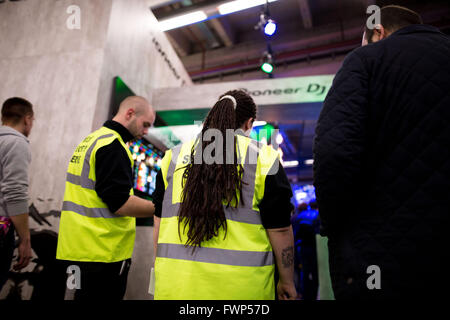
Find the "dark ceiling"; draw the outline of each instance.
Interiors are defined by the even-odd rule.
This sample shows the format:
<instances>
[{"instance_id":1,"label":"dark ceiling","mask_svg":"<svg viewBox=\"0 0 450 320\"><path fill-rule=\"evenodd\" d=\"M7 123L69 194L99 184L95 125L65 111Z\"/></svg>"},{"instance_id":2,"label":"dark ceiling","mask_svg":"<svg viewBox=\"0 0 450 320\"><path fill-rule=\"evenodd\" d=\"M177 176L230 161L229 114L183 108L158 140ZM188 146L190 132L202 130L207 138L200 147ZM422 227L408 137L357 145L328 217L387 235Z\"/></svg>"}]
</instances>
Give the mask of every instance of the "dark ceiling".
<instances>
[{"instance_id":1,"label":"dark ceiling","mask_svg":"<svg viewBox=\"0 0 450 320\"><path fill-rule=\"evenodd\" d=\"M345 54L359 45L366 16L365 11L368 6L374 4L381 6L393 3L406 6L420 13L426 23L440 27L445 33L450 33L450 6L446 0L397 0L393 1L357 0L279 0L268 4L271 17L277 21L278 31L270 40L279 64L289 64L305 58L314 59L327 54ZM224 16L213 18L203 22L167 31L167 35L191 76L194 82L201 82L207 79L234 72L249 72L259 68L260 57L266 48L266 39L260 30L254 30L259 20L259 16L264 6L261 5ZM172 0L167 4L151 8L157 19L161 20L197 10L212 10L227 0Z\"/></svg>"}]
</instances>

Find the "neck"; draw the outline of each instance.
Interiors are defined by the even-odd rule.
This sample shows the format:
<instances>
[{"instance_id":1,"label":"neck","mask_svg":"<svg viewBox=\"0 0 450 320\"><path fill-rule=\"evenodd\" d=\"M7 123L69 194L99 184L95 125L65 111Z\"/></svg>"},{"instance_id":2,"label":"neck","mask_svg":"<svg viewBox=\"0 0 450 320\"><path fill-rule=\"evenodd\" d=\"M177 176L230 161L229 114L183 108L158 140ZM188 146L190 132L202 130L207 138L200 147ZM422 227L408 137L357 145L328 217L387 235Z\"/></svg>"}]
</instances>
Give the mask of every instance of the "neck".
<instances>
[{"instance_id":1,"label":"neck","mask_svg":"<svg viewBox=\"0 0 450 320\"><path fill-rule=\"evenodd\" d=\"M241 130L241 134L245 135L243 136L248 136L246 131L245 127L241 127L237 130Z\"/></svg>"},{"instance_id":2,"label":"neck","mask_svg":"<svg viewBox=\"0 0 450 320\"><path fill-rule=\"evenodd\" d=\"M3 123L3 125L11 128L25 135L25 131L22 125L14 125L6 123Z\"/></svg>"},{"instance_id":3,"label":"neck","mask_svg":"<svg viewBox=\"0 0 450 320\"><path fill-rule=\"evenodd\" d=\"M114 121L118 123L119 123L126 128L127 128L127 122L121 117L117 116L113 118L112 121Z\"/></svg>"}]
</instances>

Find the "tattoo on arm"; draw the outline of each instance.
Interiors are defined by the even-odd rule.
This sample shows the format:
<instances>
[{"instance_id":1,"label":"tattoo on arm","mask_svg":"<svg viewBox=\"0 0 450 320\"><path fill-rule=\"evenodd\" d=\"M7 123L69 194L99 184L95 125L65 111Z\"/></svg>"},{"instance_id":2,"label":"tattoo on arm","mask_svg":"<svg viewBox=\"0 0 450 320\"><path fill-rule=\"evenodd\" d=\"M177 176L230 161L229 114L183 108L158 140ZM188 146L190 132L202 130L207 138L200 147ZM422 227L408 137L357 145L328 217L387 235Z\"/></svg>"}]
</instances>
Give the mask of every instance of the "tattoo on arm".
<instances>
[{"instance_id":1,"label":"tattoo on arm","mask_svg":"<svg viewBox=\"0 0 450 320\"><path fill-rule=\"evenodd\" d=\"M294 261L294 253L293 246L290 246L282 250L282 263L284 268L288 268L292 266Z\"/></svg>"}]
</instances>

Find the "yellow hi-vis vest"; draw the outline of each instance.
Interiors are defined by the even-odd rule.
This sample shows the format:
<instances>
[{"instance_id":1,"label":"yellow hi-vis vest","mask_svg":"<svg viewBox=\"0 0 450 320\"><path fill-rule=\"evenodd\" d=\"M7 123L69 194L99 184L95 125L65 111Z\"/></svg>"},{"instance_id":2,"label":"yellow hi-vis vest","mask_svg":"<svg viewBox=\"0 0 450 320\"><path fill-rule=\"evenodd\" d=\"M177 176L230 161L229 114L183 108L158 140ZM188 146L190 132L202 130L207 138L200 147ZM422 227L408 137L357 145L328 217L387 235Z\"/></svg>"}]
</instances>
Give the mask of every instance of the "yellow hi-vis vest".
<instances>
[{"instance_id":1,"label":"yellow hi-vis vest","mask_svg":"<svg viewBox=\"0 0 450 320\"><path fill-rule=\"evenodd\" d=\"M178 232L179 211L182 192L182 177L191 152L194 141L180 145L166 152L161 168L165 187L155 266L155 299L164 300L271 300L275 298L274 272L275 268L273 251L266 231L262 224L258 207L264 195L265 178L269 174L274 174L278 168L278 152L271 147L257 142L244 136L237 135L238 162L244 167L242 193L238 198L238 207L232 206L224 207L227 225L227 234L222 227L217 236L203 243L193 251L191 246L186 246L187 232L183 232L185 225L180 225L180 236ZM241 196L244 200L244 205L240 200Z\"/></svg>"},{"instance_id":2,"label":"yellow hi-vis vest","mask_svg":"<svg viewBox=\"0 0 450 320\"><path fill-rule=\"evenodd\" d=\"M135 218L120 216L111 212L95 191L96 174L95 173L96 153L99 148L110 144L116 139L121 143L128 155L132 166L134 162L128 148L118 133L106 127L102 127L85 138L75 150L68 167L63 205L59 229L57 252L57 259L63 260L106 263L122 261L132 257L135 238ZM133 194L132 188L129 195Z\"/></svg>"}]
</instances>

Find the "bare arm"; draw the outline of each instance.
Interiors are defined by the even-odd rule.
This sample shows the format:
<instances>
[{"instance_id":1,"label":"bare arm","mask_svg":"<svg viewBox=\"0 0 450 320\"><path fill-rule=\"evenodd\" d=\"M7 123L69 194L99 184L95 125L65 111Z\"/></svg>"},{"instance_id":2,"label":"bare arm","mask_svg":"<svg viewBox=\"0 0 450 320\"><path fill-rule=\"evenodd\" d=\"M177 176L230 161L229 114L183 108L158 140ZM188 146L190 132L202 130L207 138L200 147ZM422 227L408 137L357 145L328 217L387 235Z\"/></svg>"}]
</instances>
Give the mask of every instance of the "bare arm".
<instances>
[{"instance_id":1,"label":"bare arm","mask_svg":"<svg viewBox=\"0 0 450 320\"><path fill-rule=\"evenodd\" d=\"M129 197L129 198L122 207L119 208L115 213L122 216L139 217L137 218L144 217L152 217L155 210L153 202L140 198L133 195Z\"/></svg>"},{"instance_id":2,"label":"bare arm","mask_svg":"<svg viewBox=\"0 0 450 320\"><path fill-rule=\"evenodd\" d=\"M19 255L18 262L13 266L14 270L20 270L28 265L32 256L31 250L31 246L30 233L28 223L29 213L13 216L10 217L19 236L20 243L19 244L18 251Z\"/></svg>"},{"instance_id":3,"label":"bare arm","mask_svg":"<svg viewBox=\"0 0 450 320\"><path fill-rule=\"evenodd\" d=\"M297 295L294 283L294 244L292 226L275 229L267 229L267 233L274 252L280 278L277 289L279 300L291 300L295 299Z\"/></svg>"},{"instance_id":4,"label":"bare arm","mask_svg":"<svg viewBox=\"0 0 450 320\"><path fill-rule=\"evenodd\" d=\"M154 260L153 262L155 263L157 252L157 248L159 233L160 224L161 218L154 216L154 222L153 237L154 255Z\"/></svg>"}]
</instances>

